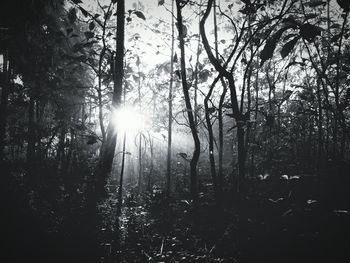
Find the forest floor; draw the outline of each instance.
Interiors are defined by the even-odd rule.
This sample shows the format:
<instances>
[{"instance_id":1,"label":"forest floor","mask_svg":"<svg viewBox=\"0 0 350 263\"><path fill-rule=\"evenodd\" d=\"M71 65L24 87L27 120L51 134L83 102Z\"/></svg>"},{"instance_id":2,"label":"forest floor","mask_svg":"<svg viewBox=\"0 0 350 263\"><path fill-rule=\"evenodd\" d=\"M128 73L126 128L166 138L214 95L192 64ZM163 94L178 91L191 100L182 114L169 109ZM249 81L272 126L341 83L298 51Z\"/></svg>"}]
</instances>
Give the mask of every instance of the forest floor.
<instances>
[{"instance_id":1,"label":"forest floor","mask_svg":"<svg viewBox=\"0 0 350 263\"><path fill-rule=\"evenodd\" d=\"M235 197L225 196L226 203L219 209L212 201L210 183L202 190L201 195L200 206L194 215L188 200L177 197L168 201L161 192L155 191L151 194L144 197L144 205L139 206L131 197L126 202L120 222L120 247L116 257L118 262L253 262L350 262L350 252L348 248L350 241L350 232L349 179L321 179L316 176L305 175L298 177L282 178L278 177L261 180L252 180L248 182L247 192L239 207L233 201ZM107 242L106 252L111 244Z\"/></svg>"},{"instance_id":2,"label":"forest floor","mask_svg":"<svg viewBox=\"0 0 350 263\"><path fill-rule=\"evenodd\" d=\"M254 179L248 180L245 196L238 207L235 196L228 192L223 198L223 205L219 209L213 200L211 183L204 184L200 192L200 207L194 212L187 194L177 194L168 200L160 190L155 188L138 201L127 190L122 214L119 220L119 231L115 231L116 227L112 225L114 210L107 205L102 209L101 227L95 234L89 230L94 219L82 210L71 212L69 216L57 223L57 229L45 223L53 212L48 213L40 221L32 210L24 207L26 202L19 193L4 190L4 222L2 226L2 236L5 240L4 252L1 262L101 262L105 263L126 262L235 262L243 263L268 262L350 262L350 187L350 178L320 178L316 176L303 175L299 177L272 177L262 180ZM73 206L65 209L73 211ZM110 202L115 197L111 195Z\"/></svg>"}]
</instances>

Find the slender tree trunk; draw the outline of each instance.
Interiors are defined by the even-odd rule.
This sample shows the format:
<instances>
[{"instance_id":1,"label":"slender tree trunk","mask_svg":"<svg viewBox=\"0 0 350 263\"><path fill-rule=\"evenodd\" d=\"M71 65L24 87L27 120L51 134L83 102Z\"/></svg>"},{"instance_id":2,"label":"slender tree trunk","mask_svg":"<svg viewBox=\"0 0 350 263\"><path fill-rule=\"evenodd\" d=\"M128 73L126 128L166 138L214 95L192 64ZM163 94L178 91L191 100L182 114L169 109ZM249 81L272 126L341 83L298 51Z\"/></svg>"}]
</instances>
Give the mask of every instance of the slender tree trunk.
<instances>
[{"instance_id":1,"label":"slender tree trunk","mask_svg":"<svg viewBox=\"0 0 350 263\"><path fill-rule=\"evenodd\" d=\"M102 100L101 81L99 78L98 96L98 102L99 118L100 128L102 135L102 137L103 143L106 139L106 133L103 121L103 104Z\"/></svg>"},{"instance_id":2,"label":"slender tree trunk","mask_svg":"<svg viewBox=\"0 0 350 263\"><path fill-rule=\"evenodd\" d=\"M221 83L222 83L223 90L220 97L218 108L218 125L219 139L218 160L218 181L219 189L223 190L223 176L223 162L224 142L224 135L223 130L224 132L223 112L223 106L227 91L227 86L225 81L222 77L221 79Z\"/></svg>"},{"instance_id":3,"label":"slender tree trunk","mask_svg":"<svg viewBox=\"0 0 350 263\"><path fill-rule=\"evenodd\" d=\"M254 115L254 121L255 119L254 126L254 130L256 134L257 128L257 124L259 105L259 83L259 68L256 69L255 80L255 96ZM251 155L251 160L252 174L255 175L255 154L256 148L255 146L252 150ZM254 141L256 145L258 142L256 138L256 135L254 135Z\"/></svg>"},{"instance_id":4,"label":"slender tree trunk","mask_svg":"<svg viewBox=\"0 0 350 263\"><path fill-rule=\"evenodd\" d=\"M118 218L121 214L122 204L123 200L122 196L123 188L124 170L125 165L125 161L126 143L126 133L124 132L123 144L122 153L122 160L121 167L119 184L118 193L118 203L116 215L117 215Z\"/></svg>"},{"instance_id":5,"label":"slender tree trunk","mask_svg":"<svg viewBox=\"0 0 350 263\"><path fill-rule=\"evenodd\" d=\"M208 131L209 151L210 170L213 181L215 197L217 203L220 203L220 195L218 187L218 183L217 179L215 163L214 150L214 137L213 130L208 103L216 84L219 78L216 78L215 80L210 87L208 92L204 99L205 115L206 123Z\"/></svg>"},{"instance_id":6,"label":"slender tree trunk","mask_svg":"<svg viewBox=\"0 0 350 263\"><path fill-rule=\"evenodd\" d=\"M0 163L1 163L4 157L4 152L6 137L7 114L8 103L8 99L10 86L10 81L9 83L10 77L10 65L8 56L8 52L3 53L3 83L0 83L2 88L1 93L0 115Z\"/></svg>"},{"instance_id":7,"label":"slender tree trunk","mask_svg":"<svg viewBox=\"0 0 350 263\"><path fill-rule=\"evenodd\" d=\"M138 194L140 195L142 191L142 176L143 178L142 169L142 133L143 132L139 131L139 151L138 156L139 164L138 169L139 167L138 176ZM141 99L141 83L140 64L140 60L138 56L138 92L139 108L140 114L142 110Z\"/></svg>"},{"instance_id":8,"label":"slender tree trunk","mask_svg":"<svg viewBox=\"0 0 350 263\"><path fill-rule=\"evenodd\" d=\"M241 188L244 186L245 172L245 132L244 128L245 124L244 117L239 113L237 99L233 77L228 80L232 83L229 85L230 89L231 96L231 100L233 111L237 125L237 138L238 144L237 142L238 154L238 173L237 192L240 192Z\"/></svg>"},{"instance_id":9,"label":"slender tree trunk","mask_svg":"<svg viewBox=\"0 0 350 263\"><path fill-rule=\"evenodd\" d=\"M59 137L58 147L57 152L57 156L58 168L60 171L62 173L66 164L65 144L67 130L64 124L61 124L61 129Z\"/></svg>"},{"instance_id":10,"label":"slender tree trunk","mask_svg":"<svg viewBox=\"0 0 350 263\"><path fill-rule=\"evenodd\" d=\"M239 170L237 188L237 192L240 192L243 187L244 187L245 171L245 134L244 125L242 122L238 122L237 125L237 130L238 150L238 162Z\"/></svg>"},{"instance_id":11,"label":"slender tree trunk","mask_svg":"<svg viewBox=\"0 0 350 263\"><path fill-rule=\"evenodd\" d=\"M151 188L153 174L154 170L154 144L153 137L152 139L150 135L149 138L150 142L150 169L148 179L147 186L147 190L150 191L151 191L152 186Z\"/></svg>"},{"instance_id":12,"label":"slender tree trunk","mask_svg":"<svg viewBox=\"0 0 350 263\"><path fill-rule=\"evenodd\" d=\"M250 92L251 87L251 83L252 67L250 66L248 70L249 70L249 72L247 78L247 101L248 117L246 121L250 120L251 99L251 90ZM248 154L249 145L250 141L251 129L251 124L250 122L246 122L246 126L247 126L245 139L244 152L244 161L246 161Z\"/></svg>"},{"instance_id":13,"label":"slender tree trunk","mask_svg":"<svg viewBox=\"0 0 350 263\"><path fill-rule=\"evenodd\" d=\"M175 37L174 22L174 0L172 0L172 17L171 28L172 32L171 49L171 54L170 59L171 57L170 72L170 81L169 85L168 102L168 135L167 156L167 160L166 181L166 192L168 196L171 194L171 170L172 148L172 136L173 106L173 68L174 60L173 62L174 52L174 41Z\"/></svg>"},{"instance_id":14,"label":"slender tree trunk","mask_svg":"<svg viewBox=\"0 0 350 263\"><path fill-rule=\"evenodd\" d=\"M320 85L320 81L318 79L317 84L317 93L318 113L318 137L317 144L318 142L317 151L316 169L318 174L320 174L322 169L321 168L322 161L323 145L323 115L322 102Z\"/></svg>"},{"instance_id":15,"label":"slender tree trunk","mask_svg":"<svg viewBox=\"0 0 350 263\"><path fill-rule=\"evenodd\" d=\"M198 36L197 49L196 60L194 76L194 117L195 124L198 125L198 91L199 73L199 65L200 47L200 42L201 44L200 37L200 33ZM200 1L199 6L199 15L201 12L201 2L203 1ZM200 23L200 14L198 17Z\"/></svg>"},{"instance_id":16,"label":"slender tree trunk","mask_svg":"<svg viewBox=\"0 0 350 263\"><path fill-rule=\"evenodd\" d=\"M104 187L108 175L111 171L115 151L117 136L113 122L113 110L115 110L121 105L121 101L124 71L124 47L125 25L125 0L117 0L117 18L116 41L116 54L114 64L114 75L113 73L114 85L112 103L112 111L110 115L109 123L107 129L106 141L102 144L101 149L99 161L95 171L95 177L97 190L96 194L100 193L104 193Z\"/></svg>"},{"instance_id":17,"label":"slender tree trunk","mask_svg":"<svg viewBox=\"0 0 350 263\"><path fill-rule=\"evenodd\" d=\"M177 23L179 34L179 38L181 54L181 76L183 92L185 99L186 108L190 127L194 142L194 150L193 155L190 162L190 166L191 186L190 185L194 207L198 206L198 198L197 165L200 154L200 142L196 125L194 118L192 107L189 94L189 89L187 81L186 67L185 60L185 48L183 28L182 9L183 8L181 0L176 0L177 12Z\"/></svg>"},{"instance_id":18,"label":"slender tree trunk","mask_svg":"<svg viewBox=\"0 0 350 263\"><path fill-rule=\"evenodd\" d=\"M238 151L238 164L239 168L237 190L239 190L240 184L242 184L244 180L245 175L244 140L244 135L245 133L244 128L245 124L244 117L240 111L237 97L235 81L233 76L231 72L227 71L225 67L221 65L219 60L215 57L211 50L205 31L205 23L210 13L213 4L213 0L209 0L205 13L200 23L200 33L202 37L202 41L207 54L210 61L218 72L228 80L228 86L230 90L230 96L232 111L233 116L237 124Z\"/></svg>"},{"instance_id":19,"label":"slender tree trunk","mask_svg":"<svg viewBox=\"0 0 350 263\"><path fill-rule=\"evenodd\" d=\"M138 156L138 194L140 195L142 191L142 135L140 131L139 135L139 139Z\"/></svg>"},{"instance_id":20,"label":"slender tree trunk","mask_svg":"<svg viewBox=\"0 0 350 263\"><path fill-rule=\"evenodd\" d=\"M223 122L223 106L227 91L227 86L225 81L223 77L221 75L220 79L223 89L223 90L220 97L218 108L218 137L219 142L218 153L218 168L217 183L218 187L219 195L222 196L223 190L223 154L224 140L223 131L224 127ZM216 1L214 0L214 11L213 15L214 21L214 29L215 49L215 53L216 59L219 59L218 44L218 31L217 26L216 5Z\"/></svg>"}]
</instances>

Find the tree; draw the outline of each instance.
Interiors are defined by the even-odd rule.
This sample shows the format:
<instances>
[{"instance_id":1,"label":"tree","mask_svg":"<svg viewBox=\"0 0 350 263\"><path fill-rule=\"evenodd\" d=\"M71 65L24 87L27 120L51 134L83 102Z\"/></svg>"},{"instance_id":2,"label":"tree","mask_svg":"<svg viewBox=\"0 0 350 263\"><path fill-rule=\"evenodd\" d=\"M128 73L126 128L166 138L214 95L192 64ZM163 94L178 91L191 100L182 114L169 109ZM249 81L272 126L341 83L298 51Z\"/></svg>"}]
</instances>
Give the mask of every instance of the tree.
<instances>
[{"instance_id":1,"label":"tree","mask_svg":"<svg viewBox=\"0 0 350 263\"><path fill-rule=\"evenodd\" d=\"M193 201L195 208L198 204L198 198L197 165L200 154L200 142L196 125L194 118L194 113L193 111L189 94L189 86L187 82L186 68L185 55L185 47L184 38L185 38L183 21L182 14L182 9L187 5L180 0L176 0L177 14L177 26L179 34L179 43L181 55L180 57L181 71L181 76L182 88L184 96L186 108L189 124L193 138L194 142L194 148L193 155L190 161L190 167L191 189L191 193Z\"/></svg>"},{"instance_id":2,"label":"tree","mask_svg":"<svg viewBox=\"0 0 350 263\"><path fill-rule=\"evenodd\" d=\"M174 0L171 0L172 5L171 16L172 16L171 23L171 49L170 60L171 58L170 65L170 79L169 83L168 104L168 138L167 159L167 169L166 173L167 183L166 190L167 188L167 194L170 195L171 191L171 174L172 166L171 168L172 150L172 133L173 111L173 86L174 78L173 80L174 56L174 41L175 37L174 26Z\"/></svg>"},{"instance_id":3,"label":"tree","mask_svg":"<svg viewBox=\"0 0 350 263\"><path fill-rule=\"evenodd\" d=\"M109 123L107 129L107 135L106 140L101 147L100 156L98 164L96 168L95 175L97 182L97 188L99 192L103 190L108 174L110 173L115 152L115 148L117 136L113 122L113 110L117 110L121 104L122 87L124 72L124 45L125 23L125 4L124 0L117 0L117 20L116 43L116 53L114 63L114 72L113 76L114 84L112 103L110 118Z\"/></svg>"},{"instance_id":4,"label":"tree","mask_svg":"<svg viewBox=\"0 0 350 263\"><path fill-rule=\"evenodd\" d=\"M249 16L244 18L239 32L236 24L233 20L229 18L234 28L236 35L232 50L224 64L222 64L220 60L216 58L212 51L206 34L205 25L207 19L211 11L214 2L213 0L209 0L207 6L206 10L200 23L200 32L203 40L203 44L211 64L212 64L219 74L227 80L230 93L230 99L232 112L232 116L236 122L238 146L238 170L237 191L244 182L245 172L246 151L245 146L245 127L249 118L250 108L245 114L243 111L245 91L246 90L242 89L241 96L241 102L239 105L238 98L237 87L234 73L236 69L238 59L241 57L245 49L250 43L258 32L262 32L264 28L276 19L280 21L290 8L290 6L286 8L287 1L284 1L281 9L278 15L265 21L258 22L253 26L246 27L247 20L249 20ZM257 4L255 8L251 9L250 7L250 3L247 3L242 11L245 14L254 13L263 6ZM261 42L259 39L259 43L256 47L253 55L256 53L260 46L278 23L274 23L271 29L267 30L267 34ZM248 72L254 56L251 56L246 65L244 71ZM231 61L233 60L230 71L227 67ZM246 78L242 80L245 84Z\"/></svg>"}]
</instances>

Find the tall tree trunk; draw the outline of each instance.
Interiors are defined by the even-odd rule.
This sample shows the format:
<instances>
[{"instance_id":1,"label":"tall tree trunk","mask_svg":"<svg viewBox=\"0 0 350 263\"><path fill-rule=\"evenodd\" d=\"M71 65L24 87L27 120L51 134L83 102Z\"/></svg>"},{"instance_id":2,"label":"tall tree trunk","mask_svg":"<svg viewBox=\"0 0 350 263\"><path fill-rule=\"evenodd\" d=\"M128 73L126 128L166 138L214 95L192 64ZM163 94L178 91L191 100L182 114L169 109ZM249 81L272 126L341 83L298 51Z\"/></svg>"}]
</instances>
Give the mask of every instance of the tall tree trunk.
<instances>
[{"instance_id":1,"label":"tall tree trunk","mask_svg":"<svg viewBox=\"0 0 350 263\"><path fill-rule=\"evenodd\" d=\"M1 92L0 116L0 161L1 163L4 157L4 150L6 138L7 113L8 104L8 100L10 85L10 65L8 56L8 52L6 51L3 55L3 83L0 83L1 87L2 87Z\"/></svg>"},{"instance_id":2,"label":"tall tree trunk","mask_svg":"<svg viewBox=\"0 0 350 263\"><path fill-rule=\"evenodd\" d=\"M116 215L117 215L118 218L121 214L122 205L123 197L122 199L123 186L124 172L125 162L126 144L126 133L124 132L123 144L122 153L122 160L121 167L119 184L118 193L118 202Z\"/></svg>"},{"instance_id":3,"label":"tall tree trunk","mask_svg":"<svg viewBox=\"0 0 350 263\"><path fill-rule=\"evenodd\" d=\"M114 64L114 75L113 73L114 85L112 103L112 109L108 126L107 131L106 141L102 144L101 149L99 161L95 170L95 176L97 191L96 193L100 192L104 193L104 187L108 175L111 171L115 151L117 136L113 122L113 110L116 110L121 104L122 86L124 74L124 49L125 27L125 0L117 0L117 18L116 41L116 54Z\"/></svg>"},{"instance_id":4,"label":"tall tree trunk","mask_svg":"<svg viewBox=\"0 0 350 263\"><path fill-rule=\"evenodd\" d=\"M106 139L106 133L103 121L103 107L102 96L102 92L101 87L102 89L101 81L99 78L98 95L98 104L99 116L99 120L100 128L102 136L102 141L104 142Z\"/></svg>"},{"instance_id":5,"label":"tall tree trunk","mask_svg":"<svg viewBox=\"0 0 350 263\"><path fill-rule=\"evenodd\" d=\"M322 170L321 168L323 151L323 115L322 102L321 93L320 82L318 78L317 83L317 93L318 113L317 118L318 116L318 124L317 122L318 128L317 150L316 169L318 174L320 174Z\"/></svg>"},{"instance_id":6,"label":"tall tree trunk","mask_svg":"<svg viewBox=\"0 0 350 263\"><path fill-rule=\"evenodd\" d=\"M223 122L223 106L227 91L227 86L225 81L223 77L221 75L220 79L223 89L220 98L218 108L218 138L219 142L218 151L218 166L217 183L218 187L219 195L222 196L223 190L223 154L224 140L223 131L224 127ZM214 0L214 11L213 15L214 23L214 29L215 49L215 53L216 59L219 59L218 44L218 31L217 26L216 5L216 1Z\"/></svg>"},{"instance_id":7,"label":"tall tree trunk","mask_svg":"<svg viewBox=\"0 0 350 263\"><path fill-rule=\"evenodd\" d=\"M198 34L197 50L196 57L196 61L194 75L194 98L194 120L196 125L198 125L198 91L199 73L199 65L200 47L201 40L200 38L200 34ZM200 0L199 7L199 14L202 14L201 13L201 5L202 1ZM200 15L198 17L200 23Z\"/></svg>"},{"instance_id":8,"label":"tall tree trunk","mask_svg":"<svg viewBox=\"0 0 350 263\"><path fill-rule=\"evenodd\" d=\"M232 110L232 114L237 124L238 151L238 161L239 171L238 176L237 191L239 191L240 184L242 184L244 180L245 173L244 140L244 136L245 132L244 130L245 122L244 117L239 109L238 101L235 82L232 72L226 70L226 66L222 66L219 61L214 55L211 50L206 34L205 29L205 23L210 13L213 4L213 0L209 0L208 3L207 8L202 19L200 23L200 33L202 37L202 41L207 54L209 59L211 63L219 73L219 75L223 76L228 82L228 86L230 90L230 97ZM230 57L232 58L233 52Z\"/></svg>"},{"instance_id":9,"label":"tall tree trunk","mask_svg":"<svg viewBox=\"0 0 350 263\"><path fill-rule=\"evenodd\" d=\"M153 174L154 170L154 143L153 139L150 134L149 136L150 152L150 169L148 179L147 185L147 189L150 193L152 186L151 188Z\"/></svg>"},{"instance_id":10,"label":"tall tree trunk","mask_svg":"<svg viewBox=\"0 0 350 263\"><path fill-rule=\"evenodd\" d=\"M251 80L252 70L252 66L250 65L248 70L247 83L247 104L248 114L247 121L250 120L251 102ZM251 123L249 122L245 122L247 123L247 127L246 132L244 150L244 161L247 159L249 146L250 141L251 129Z\"/></svg>"},{"instance_id":11,"label":"tall tree trunk","mask_svg":"<svg viewBox=\"0 0 350 263\"><path fill-rule=\"evenodd\" d=\"M171 194L171 170L172 148L172 132L173 110L173 68L174 60L173 62L174 52L174 41L175 37L174 22L174 0L172 0L172 13L171 28L172 32L171 49L171 54L170 59L171 57L170 72L170 81L169 85L168 102L168 135L167 156L167 160L166 181L166 192L168 196Z\"/></svg>"},{"instance_id":12,"label":"tall tree trunk","mask_svg":"<svg viewBox=\"0 0 350 263\"><path fill-rule=\"evenodd\" d=\"M239 171L238 175L237 192L240 192L244 186L245 172L245 135L244 124L242 121L238 121L237 124L237 130L238 150L238 163Z\"/></svg>"},{"instance_id":13,"label":"tall tree trunk","mask_svg":"<svg viewBox=\"0 0 350 263\"><path fill-rule=\"evenodd\" d=\"M217 203L221 202L220 201L220 195L218 187L218 183L217 179L215 163L214 150L214 137L212 124L210 116L210 112L208 104L208 102L211 96L216 84L219 79L219 77L217 77L214 81L210 87L208 92L204 99L205 115L206 123L208 131L209 151L210 170L213 181L215 197Z\"/></svg>"},{"instance_id":14,"label":"tall tree trunk","mask_svg":"<svg viewBox=\"0 0 350 263\"><path fill-rule=\"evenodd\" d=\"M186 67L185 60L185 48L183 27L182 10L183 6L181 0L176 0L177 14L177 23L179 35L179 39L181 55L181 76L183 92L185 100L186 107L189 123L190 128L194 142L194 148L193 155L190 161L191 191L192 198L195 208L198 204L198 198L197 165L200 154L200 142L196 125L194 118L193 111L190 99L189 93L189 89L187 81Z\"/></svg>"},{"instance_id":15,"label":"tall tree trunk","mask_svg":"<svg viewBox=\"0 0 350 263\"><path fill-rule=\"evenodd\" d=\"M255 96L254 115L254 121L255 119L254 126L254 131L256 134L257 129L258 110L259 108L259 84L259 68L256 68L255 79ZM251 157L251 161L252 173L254 176L255 172L255 161L254 163L255 157L255 152L257 147L255 146L252 150ZM257 142L256 135L254 135L254 143L257 144Z\"/></svg>"},{"instance_id":16,"label":"tall tree trunk","mask_svg":"<svg viewBox=\"0 0 350 263\"><path fill-rule=\"evenodd\" d=\"M223 129L224 131L223 114L223 106L227 91L227 86L225 81L222 77L221 79L221 83L223 88L223 90L221 94L218 107L218 121L219 139L218 160L218 181L219 189L221 189L222 191L224 178L223 173L223 162L224 142L224 136Z\"/></svg>"},{"instance_id":17,"label":"tall tree trunk","mask_svg":"<svg viewBox=\"0 0 350 263\"><path fill-rule=\"evenodd\" d=\"M138 181L138 194L141 194L142 190L142 167L142 133L143 132L139 131L139 149L138 158L139 162ZM138 96L139 108L140 114L142 110L141 99L141 84L140 59L138 55L137 59L138 69Z\"/></svg>"},{"instance_id":18,"label":"tall tree trunk","mask_svg":"<svg viewBox=\"0 0 350 263\"><path fill-rule=\"evenodd\" d=\"M65 144L67 129L65 125L66 124L61 124L61 129L59 137L58 147L57 152L57 156L58 168L62 174L64 172L66 164Z\"/></svg>"}]
</instances>

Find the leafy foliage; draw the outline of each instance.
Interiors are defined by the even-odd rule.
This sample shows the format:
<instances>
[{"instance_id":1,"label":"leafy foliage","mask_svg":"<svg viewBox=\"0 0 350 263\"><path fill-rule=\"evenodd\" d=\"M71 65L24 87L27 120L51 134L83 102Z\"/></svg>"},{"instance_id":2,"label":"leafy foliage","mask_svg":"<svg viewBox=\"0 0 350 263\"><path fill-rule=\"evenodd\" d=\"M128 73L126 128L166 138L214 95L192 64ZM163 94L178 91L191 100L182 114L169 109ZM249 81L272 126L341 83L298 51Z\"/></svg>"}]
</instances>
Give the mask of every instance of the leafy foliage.
<instances>
[{"instance_id":1,"label":"leafy foliage","mask_svg":"<svg viewBox=\"0 0 350 263\"><path fill-rule=\"evenodd\" d=\"M134 11L133 13L138 17L144 20L146 20L146 18L144 14L140 11Z\"/></svg>"},{"instance_id":2,"label":"leafy foliage","mask_svg":"<svg viewBox=\"0 0 350 263\"><path fill-rule=\"evenodd\" d=\"M322 29L321 28L316 26L309 23L304 23L300 28L300 36L310 42L314 41L315 37L320 35L322 31Z\"/></svg>"},{"instance_id":3,"label":"leafy foliage","mask_svg":"<svg viewBox=\"0 0 350 263\"><path fill-rule=\"evenodd\" d=\"M299 39L299 37L294 37L293 39L289 41L282 47L281 54L282 58L284 58L288 56L293 49Z\"/></svg>"}]
</instances>

